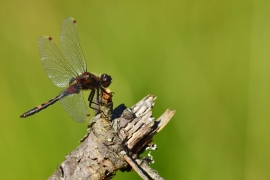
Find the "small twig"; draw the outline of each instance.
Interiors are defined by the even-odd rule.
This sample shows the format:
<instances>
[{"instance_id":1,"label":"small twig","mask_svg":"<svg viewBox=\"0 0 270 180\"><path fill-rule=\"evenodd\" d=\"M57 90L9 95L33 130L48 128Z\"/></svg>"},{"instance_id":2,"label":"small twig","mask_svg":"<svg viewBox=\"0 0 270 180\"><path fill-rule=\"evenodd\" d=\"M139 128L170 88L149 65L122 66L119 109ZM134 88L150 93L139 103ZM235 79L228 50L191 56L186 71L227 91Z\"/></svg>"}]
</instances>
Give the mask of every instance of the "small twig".
<instances>
[{"instance_id":1,"label":"small twig","mask_svg":"<svg viewBox=\"0 0 270 180\"><path fill-rule=\"evenodd\" d=\"M141 160L140 159L136 159L136 161L144 171L145 172L152 178L150 179L159 180L164 180L158 173L158 172L152 169L148 164L148 163L145 159Z\"/></svg>"},{"instance_id":2,"label":"small twig","mask_svg":"<svg viewBox=\"0 0 270 180\"><path fill-rule=\"evenodd\" d=\"M134 162L132 158L131 158L127 155L125 153L124 158L133 169L134 170L137 172L140 177L144 180L149 180L147 176L146 176L144 172L142 172L142 171L136 163L137 162Z\"/></svg>"}]
</instances>

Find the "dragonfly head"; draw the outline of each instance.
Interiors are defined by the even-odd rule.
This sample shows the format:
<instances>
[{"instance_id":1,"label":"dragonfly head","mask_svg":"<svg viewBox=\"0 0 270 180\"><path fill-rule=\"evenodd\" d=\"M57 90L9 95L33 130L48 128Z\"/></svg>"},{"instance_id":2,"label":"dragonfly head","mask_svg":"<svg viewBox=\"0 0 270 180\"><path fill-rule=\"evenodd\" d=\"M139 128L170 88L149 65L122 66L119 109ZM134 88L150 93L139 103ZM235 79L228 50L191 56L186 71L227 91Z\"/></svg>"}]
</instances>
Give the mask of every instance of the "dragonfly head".
<instances>
[{"instance_id":1,"label":"dragonfly head","mask_svg":"<svg viewBox=\"0 0 270 180\"><path fill-rule=\"evenodd\" d=\"M107 74L103 74L101 75L101 79L100 83L103 88L106 88L111 84L112 80L111 76L110 76Z\"/></svg>"}]
</instances>

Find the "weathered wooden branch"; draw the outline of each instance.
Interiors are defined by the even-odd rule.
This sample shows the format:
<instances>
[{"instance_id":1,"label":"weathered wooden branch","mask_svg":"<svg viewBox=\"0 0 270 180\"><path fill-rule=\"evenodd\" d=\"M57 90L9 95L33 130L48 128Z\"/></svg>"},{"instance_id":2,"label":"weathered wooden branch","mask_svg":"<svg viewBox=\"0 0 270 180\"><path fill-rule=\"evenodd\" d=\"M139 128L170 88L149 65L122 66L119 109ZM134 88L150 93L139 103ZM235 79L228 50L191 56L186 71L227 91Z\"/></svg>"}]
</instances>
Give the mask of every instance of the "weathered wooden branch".
<instances>
[{"instance_id":1,"label":"weathered wooden branch","mask_svg":"<svg viewBox=\"0 0 270 180\"><path fill-rule=\"evenodd\" d=\"M102 97L103 97L100 107L100 113L93 118L90 122L87 135L81 140L81 144L73 151L65 157L65 159L48 180L57 180L64 179L68 180L79 179L99 180L104 179L111 179L117 170L126 171L135 170L142 179L155 179L159 180L164 179L147 164L152 161L149 157L140 158L139 156L146 148L150 146L154 135L165 127L175 113L175 111L168 109L156 120L152 117L152 110L156 97L152 95L147 96L130 108L128 108L122 104L113 110L111 96L103 93Z\"/></svg>"}]
</instances>

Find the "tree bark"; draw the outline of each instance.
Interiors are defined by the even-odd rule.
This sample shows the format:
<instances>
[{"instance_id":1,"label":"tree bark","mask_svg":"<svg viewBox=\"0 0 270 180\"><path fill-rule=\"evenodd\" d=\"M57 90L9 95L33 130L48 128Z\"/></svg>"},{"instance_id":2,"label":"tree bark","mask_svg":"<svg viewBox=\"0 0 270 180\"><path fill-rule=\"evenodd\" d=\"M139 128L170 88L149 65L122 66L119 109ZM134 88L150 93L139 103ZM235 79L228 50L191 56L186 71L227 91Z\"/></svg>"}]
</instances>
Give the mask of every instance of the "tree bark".
<instances>
[{"instance_id":1,"label":"tree bark","mask_svg":"<svg viewBox=\"0 0 270 180\"><path fill-rule=\"evenodd\" d=\"M68 180L79 179L92 180L111 179L117 170L126 171L135 170L142 179L163 179L159 174L147 165L153 161L151 156L139 158L139 156L147 147L153 150L152 146L153 136L165 127L175 113L175 111L168 109L156 120L152 117L152 110L156 97L152 95L147 96L130 108L127 108L123 103L113 110L111 96L105 96L109 93L102 94L102 102L98 105L99 112L90 122L88 126L88 132L82 140L80 145L73 151L65 157L65 159L48 180L58 180L63 179Z\"/></svg>"}]
</instances>

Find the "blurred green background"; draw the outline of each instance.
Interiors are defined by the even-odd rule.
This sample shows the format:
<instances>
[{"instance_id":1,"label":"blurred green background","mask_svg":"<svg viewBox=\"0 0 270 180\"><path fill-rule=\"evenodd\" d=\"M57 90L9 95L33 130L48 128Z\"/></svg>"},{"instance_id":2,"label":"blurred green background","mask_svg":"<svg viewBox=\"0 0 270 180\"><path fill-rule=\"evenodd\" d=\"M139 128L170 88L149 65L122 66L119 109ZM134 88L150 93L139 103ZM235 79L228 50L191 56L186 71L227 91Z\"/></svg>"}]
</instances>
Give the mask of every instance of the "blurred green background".
<instances>
[{"instance_id":1,"label":"blurred green background","mask_svg":"<svg viewBox=\"0 0 270 180\"><path fill-rule=\"evenodd\" d=\"M149 93L158 96L154 109L154 117L157 118L169 107L177 111L169 125L154 137L159 149L152 153L156 162L153 166L165 179L228 180L270 180L270 174L270 23L270 1L265 0L241 1L226 0L219 1L207 0L203 1L193 0L176 1L172 0L125 1L121 0L99 1L95 0L35 1L15 1L1 1L0 12L0 45L1 114L0 137L0 179L46 179L53 173L57 165L63 161L65 155L78 146L78 142L86 132L87 123L75 123L58 103L47 109L24 120L18 117L27 110L56 96L61 90L52 83L43 70L40 61L37 45L38 38L43 35L52 36L58 45L62 22L65 17L72 16L78 21L80 42L86 58L89 72L108 73L114 78L110 89L115 92L114 99L115 106L121 103L131 106ZM128 173L118 172L114 179L140 179L136 172Z\"/></svg>"}]
</instances>

